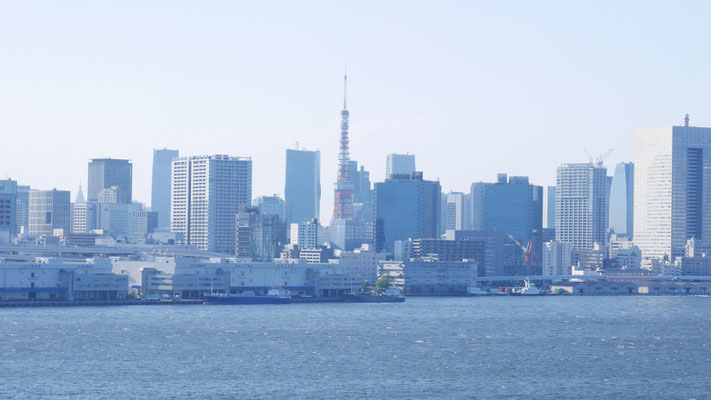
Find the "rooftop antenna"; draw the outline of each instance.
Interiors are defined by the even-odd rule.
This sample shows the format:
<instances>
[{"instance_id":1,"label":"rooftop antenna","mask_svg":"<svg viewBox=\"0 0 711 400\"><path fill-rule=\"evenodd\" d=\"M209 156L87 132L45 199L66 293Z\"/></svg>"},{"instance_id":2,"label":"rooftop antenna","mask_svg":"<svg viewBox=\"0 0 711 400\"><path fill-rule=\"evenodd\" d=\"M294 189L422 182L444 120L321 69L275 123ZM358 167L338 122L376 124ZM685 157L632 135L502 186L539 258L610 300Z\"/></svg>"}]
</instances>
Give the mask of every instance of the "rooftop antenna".
<instances>
[{"instance_id":1,"label":"rooftop antenna","mask_svg":"<svg viewBox=\"0 0 711 400\"><path fill-rule=\"evenodd\" d=\"M346 64L344 71L344 105L343 109L346 110L347 108L347 66Z\"/></svg>"},{"instance_id":2,"label":"rooftop antenna","mask_svg":"<svg viewBox=\"0 0 711 400\"><path fill-rule=\"evenodd\" d=\"M685 114L684 121L684 127L689 127L689 114L687 114L689 113Z\"/></svg>"}]
</instances>

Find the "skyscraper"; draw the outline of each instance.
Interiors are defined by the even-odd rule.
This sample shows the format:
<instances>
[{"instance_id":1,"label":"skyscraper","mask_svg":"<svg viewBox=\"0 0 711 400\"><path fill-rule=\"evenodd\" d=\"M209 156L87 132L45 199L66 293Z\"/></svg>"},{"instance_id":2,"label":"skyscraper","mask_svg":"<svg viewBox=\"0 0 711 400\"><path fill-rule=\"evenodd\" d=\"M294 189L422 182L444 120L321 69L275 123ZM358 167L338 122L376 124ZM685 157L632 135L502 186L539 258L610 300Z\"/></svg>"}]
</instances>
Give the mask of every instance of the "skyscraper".
<instances>
[{"instance_id":1,"label":"skyscraper","mask_svg":"<svg viewBox=\"0 0 711 400\"><path fill-rule=\"evenodd\" d=\"M69 233L71 208L70 203L70 191L51 189L53 190L31 190L29 194L29 235L35 237L52 236L54 229L63 229L65 233Z\"/></svg>"},{"instance_id":2,"label":"skyscraper","mask_svg":"<svg viewBox=\"0 0 711 400\"><path fill-rule=\"evenodd\" d=\"M464 230L466 225L465 221L469 218L466 197L463 193L451 192L443 196L445 220L443 222L443 231L450 230Z\"/></svg>"},{"instance_id":3,"label":"skyscraper","mask_svg":"<svg viewBox=\"0 0 711 400\"><path fill-rule=\"evenodd\" d=\"M407 177L403 175L392 175L390 179L375 184L375 218L376 250L393 252L395 240L405 241L411 238L438 238L440 228L441 188L439 181L425 181L421 172L416 172Z\"/></svg>"},{"instance_id":4,"label":"skyscraper","mask_svg":"<svg viewBox=\"0 0 711 400\"><path fill-rule=\"evenodd\" d=\"M286 149L286 163L285 198L287 209L287 221L290 223L303 223L311 220L315 218L320 218L320 200L321 196L320 173L320 151L313 151Z\"/></svg>"},{"instance_id":5,"label":"skyscraper","mask_svg":"<svg viewBox=\"0 0 711 400\"><path fill-rule=\"evenodd\" d=\"M578 163L576 164L563 164L557 168L556 203L555 218L556 216L555 237L557 241L570 243L574 250L591 250L597 242L603 250L606 245L607 210L606 206L607 190L607 171L605 167L589 163Z\"/></svg>"},{"instance_id":6,"label":"skyscraper","mask_svg":"<svg viewBox=\"0 0 711 400\"><path fill-rule=\"evenodd\" d=\"M132 203L132 165L129 160L105 158L103 159L92 159L88 165L88 178L87 201L98 201L99 193L104 189L116 187L117 199L117 203Z\"/></svg>"},{"instance_id":7,"label":"skyscraper","mask_svg":"<svg viewBox=\"0 0 711 400\"><path fill-rule=\"evenodd\" d=\"M166 149L154 149L153 156L152 182L151 199L151 211L158 211L158 228L165 228L170 226L170 204L171 182L171 166L172 160L179 157L179 151Z\"/></svg>"},{"instance_id":8,"label":"skyscraper","mask_svg":"<svg viewBox=\"0 0 711 400\"><path fill-rule=\"evenodd\" d=\"M283 220L277 214L261 214L257 208L249 208L237 214L235 255L239 258L250 258L255 261L273 261L277 256L282 244L284 244L286 236L286 226Z\"/></svg>"},{"instance_id":9,"label":"skyscraper","mask_svg":"<svg viewBox=\"0 0 711 400\"><path fill-rule=\"evenodd\" d=\"M555 221L556 187L554 186L547 186L544 193L545 197L544 202L544 228L555 229Z\"/></svg>"},{"instance_id":10,"label":"skyscraper","mask_svg":"<svg viewBox=\"0 0 711 400\"><path fill-rule=\"evenodd\" d=\"M252 206L257 208L260 214L265 215L277 215L282 222L286 222L286 202L280 197L276 195L272 196L259 196L253 200Z\"/></svg>"},{"instance_id":11,"label":"skyscraper","mask_svg":"<svg viewBox=\"0 0 711 400\"><path fill-rule=\"evenodd\" d=\"M634 188L634 163L619 163L615 168L610 191L609 212L609 227L615 234L631 237L633 234L633 220Z\"/></svg>"},{"instance_id":12,"label":"skyscraper","mask_svg":"<svg viewBox=\"0 0 711 400\"><path fill-rule=\"evenodd\" d=\"M386 179L390 177L392 174L411 175L416 169L415 154L400 154L392 153L387 155L386 164Z\"/></svg>"},{"instance_id":13,"label":"skyscraper","mask_svg":"<svg viewBox=\"0 0 711 400\"><path fill-rule=\"evenodd\" d=\"M16 216L16 228L15 230L16 234L27 234L29 229L29 198L30 186L17 185Z\"/></svg>"},{"instance_id":14,"label":"skyscraper","mask_svg":"<svg viewBox=\"0 0 711 400\"><path fill-rule=\"evenodd\" d=\"M228 254L235 254L235 220L241 206L249 206L252 193L252 162L250 158L232 157L225 155L212 155L177 158L173 160L171 180L171 231L182 235L186 244L195 246L199 249Z\"/></svg>"},{"instance_id":15,"label":"skyscraper","mask_svg":"<svg viewBox=\"0 0 711 400\"><path fill-rule=\"evenodd\" d=\"M711 195L711 128L684 126L657 127L635 130L634 184L634 242L642 251L642 257L648 260L653 258L660 259L665 256L674 257L684 256L685 246L688 239L704 240L711 239L711 206L708 206L708 200Z\"/></svg>"}]
</instances>

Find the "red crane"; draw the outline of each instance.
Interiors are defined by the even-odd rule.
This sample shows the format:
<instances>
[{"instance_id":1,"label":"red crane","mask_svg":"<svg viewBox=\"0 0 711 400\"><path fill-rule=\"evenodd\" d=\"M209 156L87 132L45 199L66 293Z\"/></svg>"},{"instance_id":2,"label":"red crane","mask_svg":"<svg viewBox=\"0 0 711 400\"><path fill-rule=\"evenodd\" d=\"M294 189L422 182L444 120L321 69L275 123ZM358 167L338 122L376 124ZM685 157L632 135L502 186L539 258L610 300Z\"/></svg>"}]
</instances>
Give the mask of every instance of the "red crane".
<instances>
[{"instance_id":1,"label":"red crane","mask_svg":"<svg viewBox=\"0 0 711 400\"><path fill-rule=\"evenodd\" d=\"M531 259L533 251L532 250L532 242L528 240L527 246L525 247L512 235L508 232L505 231L505 234L524 252L525 258L526 263L529 264L531 263Z\"/></svg>"}]
</instances>

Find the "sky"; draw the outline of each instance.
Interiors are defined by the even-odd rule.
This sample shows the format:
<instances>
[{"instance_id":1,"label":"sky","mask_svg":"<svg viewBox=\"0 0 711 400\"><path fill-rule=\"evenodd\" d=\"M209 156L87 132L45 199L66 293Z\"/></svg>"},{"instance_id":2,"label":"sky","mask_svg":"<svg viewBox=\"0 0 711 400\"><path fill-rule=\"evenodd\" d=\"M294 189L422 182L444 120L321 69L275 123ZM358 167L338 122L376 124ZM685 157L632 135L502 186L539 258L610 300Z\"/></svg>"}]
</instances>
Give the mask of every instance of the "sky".
<instances>
[{"instance_id":1,"label":"sky","mask_svg":"<svg viewBox=\"0 0 711 400\"><path fill-rule=\"evenodd\" d=\"M497 172L529 176L534 185L555 185L555 168L562 163L587 161L584 148L594 157L615 149L605 161L611 176L616 163L633 160L633 129L681 124L685 113L691 114L691 126L711 126L711 23L711 2L435 1L262 1L40 1L0 2L0 178L11 178L37 189L66 189L74 196L80 183L86 188L88 159L100 157L129 158L134 164L133 199L150 204L152 150L158 148L180 149L181 155L223 154L253 157L253 196L284 193L285 149L295 147L322 150L322 221L330 220L336 172L344 66L348 68L351 156L370 171L373 182L384 180L387 153L414 153L426 179L440 180L444 191L468 191L473 181L494 181Z\"/></svg>"}]
</instances>

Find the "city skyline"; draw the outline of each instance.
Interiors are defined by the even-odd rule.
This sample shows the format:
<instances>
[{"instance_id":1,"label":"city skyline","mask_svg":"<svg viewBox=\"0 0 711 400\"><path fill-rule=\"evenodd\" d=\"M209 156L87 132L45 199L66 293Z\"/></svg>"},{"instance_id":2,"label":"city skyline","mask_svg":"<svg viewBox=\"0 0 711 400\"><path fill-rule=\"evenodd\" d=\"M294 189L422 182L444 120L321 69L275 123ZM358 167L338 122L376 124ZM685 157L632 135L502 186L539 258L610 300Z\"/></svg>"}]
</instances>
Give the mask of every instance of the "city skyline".
<instances>
[{"instance_id":1,"label":"city skyline","mask_svg":"<svg viewBox=\"0 0 711 400\"><path fill-rule=\"evenodd\" d=\"M585 161L584 146L595 156L615 147L606 165L632 161L634 128L675 125L689 112L694 126L709 126L706 66L709 62L691 38L708 36L702 12L686 14L684 20L668 20L672 6L646 7L643 18L624 18L642 12L632 5L617 5L612 13L606 6L517 4L514 8L490 4L431 7L425 4L382 6L381 17L371 17L367 6L350 5L343 35L323 35L342 24L342 9L333 5L287 5L270 14L258 4L241 8L225 3L198 10L186 3L174 3L172 16L164 16L160 5L115 9L108 5L30 7L11 3L0 18L1 36L22 38L0 44L8 62L2 66L0 106L7 116L0 121L0 134L13 138L13 146L0 151L1 175L36 188L75 190L85 181L85 162L92 157L130 158L136 170L134 199L149 203L151 155L154 148L176 148L186 155L221 154L253 157L255 194L283 194L284 150L298 141L306 148L322 150L322 186L336 182L338 127L342 95L341 78L344 63L350 66L351 157L372 172L371 181L384 181L386 153L416 153L419 168L433 179L439 178L444 190L466 192L471 182L483 181L501 171L531 178L531 182L545 187L554 184L557 164ZM31 171L23 167L23 153L45 158L64 152L73 155L48 173ZM321 220L327 222L332 214L333 192L323 189ZM284 27L297 25L297 33L290 37ZM19 25L31 15L37 25ZM257 26L248 19L267 14L270 19L258 18ZM373 27L366 32L357 28L365 23ZM54 29L58 23L73 29ZM289 66L275 60L286 58Z\"/></svg>"}]
</instances>

